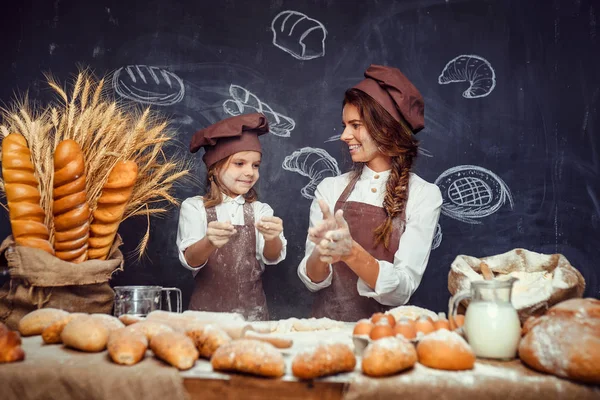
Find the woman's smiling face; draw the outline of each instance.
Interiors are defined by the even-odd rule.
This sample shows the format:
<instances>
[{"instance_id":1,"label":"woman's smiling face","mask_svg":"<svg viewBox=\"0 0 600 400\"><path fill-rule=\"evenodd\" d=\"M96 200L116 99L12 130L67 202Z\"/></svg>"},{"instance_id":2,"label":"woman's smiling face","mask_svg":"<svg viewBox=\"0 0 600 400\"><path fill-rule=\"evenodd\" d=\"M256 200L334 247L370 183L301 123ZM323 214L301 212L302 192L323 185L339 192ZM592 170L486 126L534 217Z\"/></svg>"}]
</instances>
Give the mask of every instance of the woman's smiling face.
<instances>
[{"instance_id":1,"label":"woman's smiling face","mask_svg":"<svg viewBox=\"0 0 600 400\"><path fill-rule=\"evenodd\" d=\"M368 167L375 171L380 172L389 169L391 165L389 157L382 154L379 150L376 144L369 133L361 118L358 108L351 104L346 104L343 109L343 115L342 122L344 129L340 139L348 145L350 154L352 158L353 162L357 162L366 163Z\"/></svg>"}]
</instances>

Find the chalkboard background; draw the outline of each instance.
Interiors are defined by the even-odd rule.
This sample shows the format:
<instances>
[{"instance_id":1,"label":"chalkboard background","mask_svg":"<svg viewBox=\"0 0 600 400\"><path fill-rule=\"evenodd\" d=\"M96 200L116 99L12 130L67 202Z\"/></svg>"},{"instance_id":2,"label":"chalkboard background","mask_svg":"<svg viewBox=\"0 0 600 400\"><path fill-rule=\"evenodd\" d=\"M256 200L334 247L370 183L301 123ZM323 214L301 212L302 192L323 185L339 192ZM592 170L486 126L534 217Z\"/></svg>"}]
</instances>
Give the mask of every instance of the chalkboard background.
<instances>
[{"instance_id":1,"label":"chalkboard background","mask_svg":"<svg viewBox=\"0 0 600 400\"><path fill-rule=\"evenodd\" d=\"M296 268L303 255L311 191L304 186L349 168L347 150L334 138L341 133L341 102L344 90L359 81L370 62L399 67L423 93L426 105L426 127L418 136L423 147L415 171L429 182L437 181L444 193L444 211L434 249L422 282L411 303L444 312L448 301L447 276L450 264L457 254L488 256L520 247L543 253L563 253L587 280L586 296L600 297L600 149L599 145L600 37L600 1L579 0L447 1L440 0L360 1L353 0L303 1L280 0L264 1L223 0L219 1L53 1L34 0L20 3L2 16L3 36L0 99L7 104L15 94L28 90L31 98L44 101L51 94L41 73L49 71L63 82L73 77L79 65L90 66L98 76L118 71L117 87L120 93L135 87L156 92L155 108L171 117L178 132L180 157L191 157L185 150L194 131L237 112L253 112L252 106L263 107L278 132L261 137L265 153L258 188L261 199L271 205L284 222L288 246L287 259L263 275L272 318L308 315L312 298L296 276ZM186 305L192 289L192 275L179 264L175 244L178 210L173 208L165 218L153 220L148 255L142 260L129 259L125 271L114 277L113 284L155 284L181 287ZM145 230L145 220L133 219L120 226L126 252L132 252ZM182 200L202 192L202 185L179 187L175 196ZM197 154L193 174L203 183L205 170ZM11 233L6 214L1 214L0 237ZM291 25L303 15L309 18L300 21L290 35ZM299 45L301 33L306 33L304 51ZM451 77L462 82L440 84ZM149 80L143 86L138 70ZM164 76L171 78L170 92ZM307 167L319 159L312 172Z\"/></svg>"}]
</instances>

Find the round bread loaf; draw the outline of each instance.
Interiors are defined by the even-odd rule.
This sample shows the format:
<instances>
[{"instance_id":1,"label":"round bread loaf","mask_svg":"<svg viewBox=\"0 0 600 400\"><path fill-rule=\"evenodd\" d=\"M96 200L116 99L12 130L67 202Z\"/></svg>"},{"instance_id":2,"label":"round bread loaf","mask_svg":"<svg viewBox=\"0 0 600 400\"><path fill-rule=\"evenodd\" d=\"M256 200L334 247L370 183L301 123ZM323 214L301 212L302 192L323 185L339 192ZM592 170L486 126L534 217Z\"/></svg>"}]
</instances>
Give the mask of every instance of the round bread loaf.
<instances>
[{"instance_id":1,"label":"round bread loaf","mask_svg":"<svg viewBox=\"0 0 600 400\"><path fill-rule=\"evenodd\" d=\"M417 353L413 344L402 337L388 337L375 341L368 345L363 354L362 365L362 370L365 375L377 377L392 375L412 367L417 361Z\"/></svg>"},{"instance_id":2,"label":"round bread loaf","mask_svg":"<svg viewBox=\"0 0 600 400\"><path fill-rule=\"evenodd\" d=\"M519 356L524 363L535 370L586 383L600 384L600 301L591 299L574 299L568 300L553 307L543 316L527 321L524 331L526 335L522 338L519 348Z\"/></svg>"},{"instance_id":3,"label":"round bread loaf","mask_svg":"<svg viewBox=\"0 0 600 400\"><path fill-rule=\"evenodd\" d=\"M355 355L348 345L341 343L332 343L330 344L321 344L311 349L297 354L292 363L292 369L293 375L301 379L312 379L316 378L354 370L356 363Z\"/></svg>"},{"instance_id":4,"label":"round bread loaf","mask_svg":"<svg viewBox=\"0 0 600 400\"><path fill-rule=\"evenodd\" d=\"M425 336L421 339L417 347L417 352L420 363L430 368L446 370L468 370L474 367L476 356L468 344L459 334L444 329L440 329Z\"/></svg>"}]
</instances>

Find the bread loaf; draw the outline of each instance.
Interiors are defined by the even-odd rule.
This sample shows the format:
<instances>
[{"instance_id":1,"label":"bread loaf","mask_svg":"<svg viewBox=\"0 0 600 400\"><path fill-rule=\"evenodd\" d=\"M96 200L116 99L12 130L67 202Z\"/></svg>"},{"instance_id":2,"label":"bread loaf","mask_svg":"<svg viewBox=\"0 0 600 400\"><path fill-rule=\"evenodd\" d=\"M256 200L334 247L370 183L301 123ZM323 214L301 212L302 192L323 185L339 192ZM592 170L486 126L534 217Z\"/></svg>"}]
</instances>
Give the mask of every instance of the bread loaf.
<instances>
[{"instance_id":1,"label":"bread loaf","mask_svg":"<svg viewBox=\"0 0 600 400\"><path fill-rule=\"evenodd\" d=\"M118 319L118 318L108 314L96 313L90 315L91 317L96 319L103 323L108 330L111 331L123 328L125 327L125 324Z\"/></svg>"},{"instance_id":2,"label":"bread loaf","mask_svg":"<svg viewBox=\"0 0 600 400\"><path fill-rule=\"evenodd\" d=\"M275 347L267 343L248 339L239 339L222 345L216 350L211 359L212 368L216 371L224 371L239 372L261 376L275 378L285 375L285 363L283 357Z\"/></svg>"},{"instance_id":3,"label":"bread loaf","mask_svg":"<svg viewBox=\"0 0 600 400\"><path fill-rule=\"evenodd\" d=\"M363 354L362 365L362 370L365 375L377 377L392 375L407 369L412 368L417 361L417 353L413 344L401 337L387 337L379 340L375 341L368 345Z\"/></svg>"},{"instance_id":4,"label":"bread loaf","mask_svg":"<svg viewBox=\"0 0 600 400\"><path fill-rule=\"evenodd\" d=\"M145 317L143 317L127 314L123 314L117 318L127 326L136 323L141 322L145 320Z\"/></svg>"},{"instance_id":5,"label":"bread loaf","mask_svg":"<svg viewBox=\"0 0 600 400\"><path fill-rule=\"evenodd\" d=\"M29 148L25 139L21 134L11 133L4 138L2 144L2 173L10 220L13 236L16 244L40 249L54 255L54 251L49 241L49 232L45 222L45 213L40 204L41 197L38 187L38 182L35 176Z\"/></svg>"},{"instance_id":6,"label":"bread loaf","mask_svg":"<svg viewBox=\"0 0 600 400\"><path fill-rule=\"evenodd\" d=\"M600 384L600 301L591 299L572 299L556 305L549 309L545 315L532 319L528 319L524 327L525 335L522 339L519 346L519 356L522 362L535 370L586 383Z\"/></svg>"},{"instance_id":7,"label":"bread loaf","mask_svg":"<svg viewBox=\"0 0 600 400\"><path fill-rule=\"evenodd\" d=\"M216 326L212 325L205 325L205 326L188 330L185 334L192 339L202 358L210 359L216 350L222 345L231 341L231 337L224 331Z\"/></svg>"},{"instance_id":8,"label":"bread loaf","mask_svg":"<svg viewBox=\"0 0 600 400\"><path fill-rule=\"evenodd\" d=\"M97 208L93 212L93 217L90 232L88 256L91 259L106 259L112 245L127 205L132 195L135 182L137 178L138 169L137 164L133 161L119 161L112 169L102 190L102 193L98 200Z\"/></svg>"},{"instance_id":9,"label":"bread loaf","mask_svg":"<svg viewBox=\"0 0 600 400\"><path fill-rule=\"evenodd\" d=\"M58 258L69 262L78 263L85 261L87 257L90 212L87 200L85 166L82 150L74 140L67 139L60 142L54 152L53 205L54 224L55 230L54 247Z\"/></svg>"},{"instance_id":10,"label":"bread loaf","mask_svg":"<svg viewBox=\"0 0 600 400\"><path fill-rule=\"evenodd\" d=\"M24 336L40 335L46 327L54 322L67 316L69 313L63 310L52 308L44 308L35 310L27 314L19 321L18 328L19 332Z\"/></svg>"},{"instance_id":11,"label":"bread loaf","mask_svg":"<svg viewBox=\"0 0 600 400\"><path fill-rule=\"evenodd\" d=\"M292 371L293 375L301 379L312 379L316 378L354 370L356 363L355 355L348 345L340 343L333 343L319 345L312 349L297 354L293 360L292 365Z\"/></svg>"},{"instance_id":12,"label":"bread loaf","mask_svg":"<svg viewBox=\"0 0 600 400\"><path fill-rule=\"evenodd\" d=\"M104 323L98 319L90 316L84 316L73 319L67 323L61 334L61 341L67 346L81 351L90 352L98 352L102 351L106 348L109 332Z\"/></svg>"},{"instance_id":13,"label":"bread loaf","mask_svg":"<svg viewBox=\"0 0 600 400\"><path fill-rule=\"evenodd\" d=\"M476 358L474 353L466 341L458 334L445 329L440 329L423 337L419 342L417 346L417 351L419 362L428 367L436 369L449 370L468 370L473 368L475 363Z\"/></svg>"},{"instance_id":14,"label":"bread loaf","mask_svg":"<svg viewBox=\"0 0 600 400\"><path fill-rule=\"evenodd\" d=\"M169 332L173 332L173 329L169 326L165 324L153 321L144 321L137 323L133 324L126 327L127 330L136 333L140 333L145 335L149 341L156 335L160 333Z\"/></svg>"},{"instance_id":15,"label":"bread loaf","mask_svg":"<svg viewBox=\"0 0 600 400\"><path fill-rule=\"evenodd\" d=\"M42 332L42 338L45 344L55 344L62 343L61 335L64 328L68 322L77 317L88 315L83 313L71 313L66 316L56 320L52 323L44 328Z\"/></svg>"},{"instance_id":16,"label":"bread loaf","mask_svg":"<svg viewBox=\"0 0 600 400\"><path fill-rule=\"evenodd\" d=\"M199 354L192 340L184 334L179 332L163 332L152 337L150 341L150 348L158 358L181 370L185 370L194 366L195 362L198 358Z\"/></svg>"},{"instance_id":17,"label":"bread loaf","mask_svg":"<svg viewBox=\"0 0 600 400\"><path fill-rule=\"evenodd\" d=\"M8 363L12 362L21 361L25 359L25 354L21 346L21 338L18 332L12 331L7 328L4 324L0 322L0 363Z\"/></svg>"},{"instance_id":18,"label":"bread loaf","mask_svg":"<svg viewBox=\"0 0 600 400\"><path fill-rule=\"evenodd\" d=\"M107 344L108 353L113 361L118 364L125 365L133 365L138 363L145 355L148 345L148 341L146 337L143 333L139 333L133 332L124 328L114 330L110 333Z\"/></svg>"},{"instance_id":19,"label":"bread loaf","mask_svg":"<svg viewBox=\"0 0 600 400\"><path fill-rule=\"evenodd\" d=\"M247 331L244 336L245 338L257 340L266 342L272 344L274 347L282 349L291 348L293 344L293 340L286 338L279 337L268 334L259 333L252 331Z\"/></svg>"}]
</instances>

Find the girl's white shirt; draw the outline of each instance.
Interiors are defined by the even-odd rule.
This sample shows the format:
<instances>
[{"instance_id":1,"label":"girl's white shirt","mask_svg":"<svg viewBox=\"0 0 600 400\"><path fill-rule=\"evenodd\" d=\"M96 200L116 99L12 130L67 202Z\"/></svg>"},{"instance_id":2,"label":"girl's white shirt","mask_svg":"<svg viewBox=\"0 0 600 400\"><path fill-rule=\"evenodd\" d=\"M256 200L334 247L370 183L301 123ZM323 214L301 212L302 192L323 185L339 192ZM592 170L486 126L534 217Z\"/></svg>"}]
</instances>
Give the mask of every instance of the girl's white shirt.
<instances>
[{"instance_id":1,"label":"girl's white shirt","mask_svg":"<svg viewBox=\"0 0 600 400\"><path fill-rule=\"evenodd\" d=\"M427 265L431 250L432 243L441 210L442 200L441 192L437 186L426 181L411 172L409 179L409 195L406 207L406 228L399 242L398 249L394 255L393 263L378 259L379 273L374 290L370 288L360 277L357 282L357 290L360 295L372 298L384 305L397 306L406 304L419 285ZM378 173L365 166L357 183L347 200L382 207L385 195L387 182L391 170ZM324 199L333 212L336 202L350 181L350 172L339 176L326 178L318 185L310 210L310 228L323 219L317 200ZM315 246L307 237L305 248L305 256L299 265L297 271L299 277L308 289L314 292L330 286L332 281L332 270L329 264L329 275L324 281L317 283L311 281L306 272L306 263Z\"/></svg>"},{"instance_id":2,"label":"girl's white shirt","mask_svg":"<svg viewBox=\"0 0 600 400\"><path fill-rule=\"evenodd\" d=\"M179 260L184 267L193 271L195 276L200 269L207 264L205 263L197 267L193 267L188 264L184 255L185 250L190 246L205 237L207 229L207 216L202 197L200 196L194 196L186 199L181 205L179 217L178 230L176 242L179 253ZM229 221L234 225L244 225L244 220L243 206L245 203L245 199L242 195L232 198L223 193L223 202L215 207L218 221L222 222ZM271 261L266 259L263 254L264 247L265 243L264 238L255 227L256 241L256 257L264 272L265 264L276 264L283 260L286 256L287 242L282 231L279 237L282 242L282 249L278 258ZM274 212L272 208L267 204L259 201L254 201L251 205L253 209L255 222L266 216L273 216Z\"/></svg>"}]
</instances>

